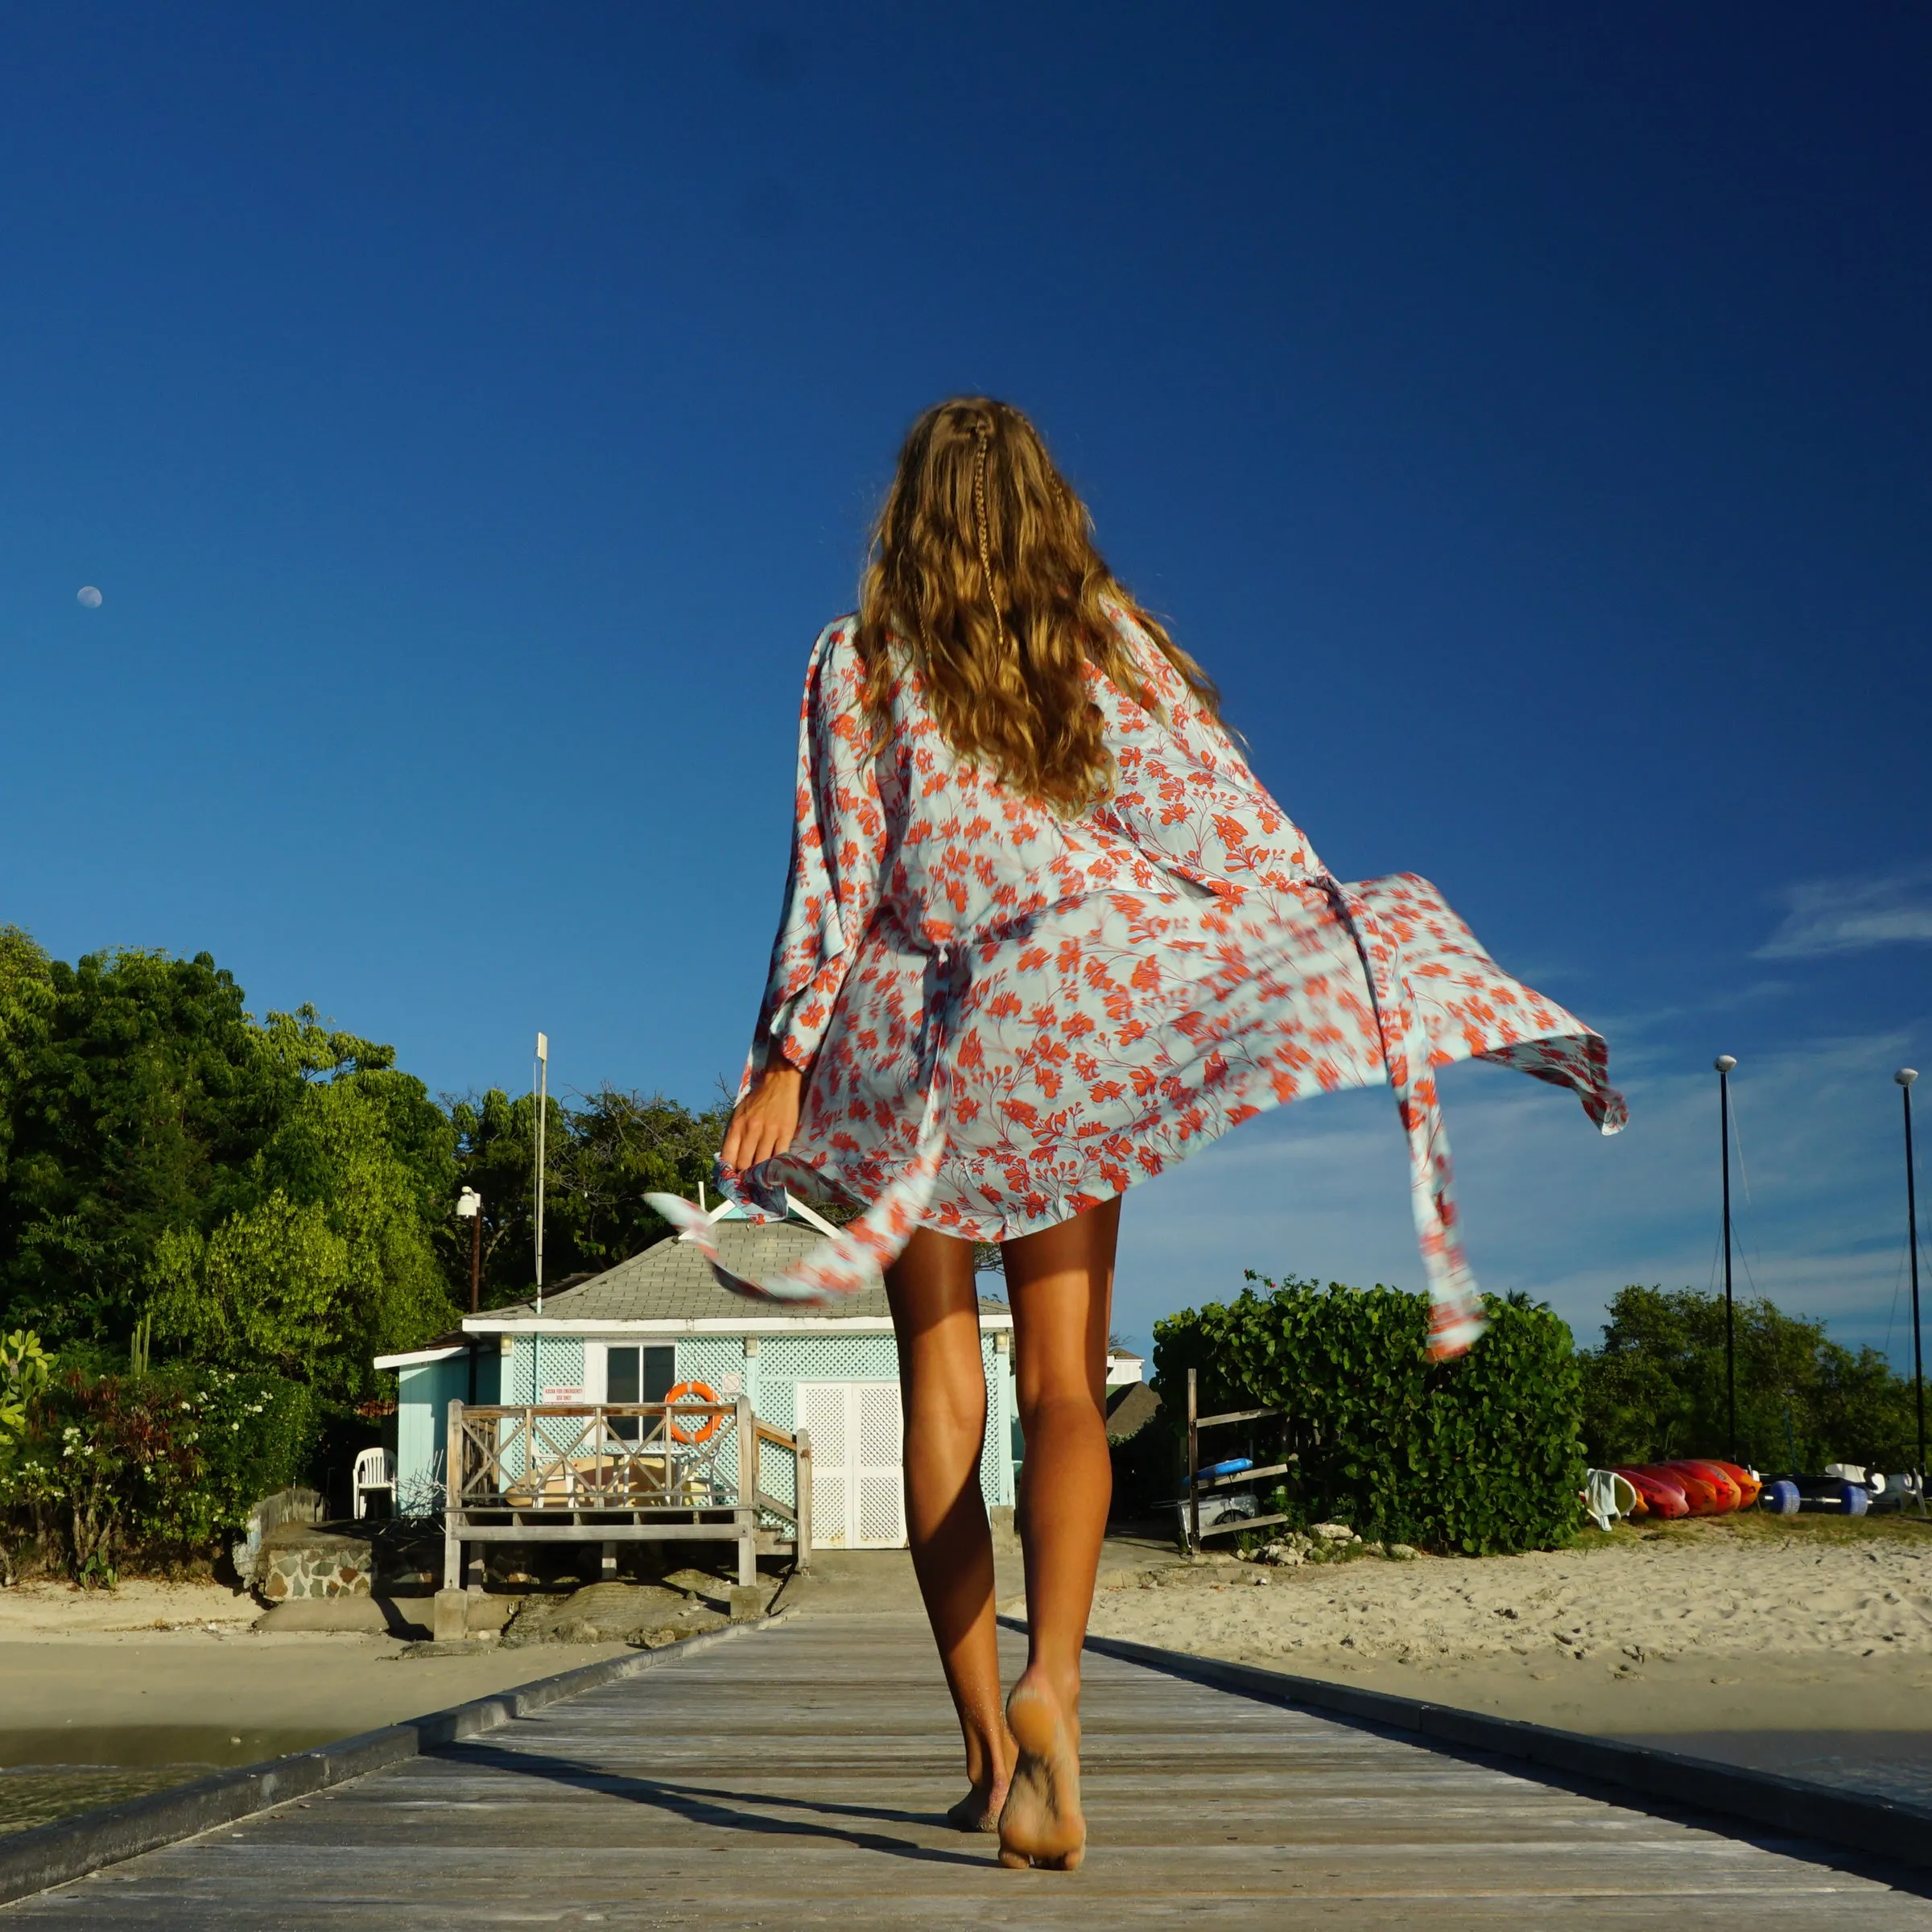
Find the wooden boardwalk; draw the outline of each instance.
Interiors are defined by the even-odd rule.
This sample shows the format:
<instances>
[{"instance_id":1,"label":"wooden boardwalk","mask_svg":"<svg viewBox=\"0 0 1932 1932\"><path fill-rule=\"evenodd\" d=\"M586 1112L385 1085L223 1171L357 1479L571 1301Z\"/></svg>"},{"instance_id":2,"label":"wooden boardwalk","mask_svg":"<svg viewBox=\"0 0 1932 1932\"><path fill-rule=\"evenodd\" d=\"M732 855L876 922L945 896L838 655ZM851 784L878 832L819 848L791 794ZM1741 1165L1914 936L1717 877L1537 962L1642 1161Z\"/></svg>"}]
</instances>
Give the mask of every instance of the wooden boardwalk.
<instances>
[{"instance_id":1,"label":"wooden boardwalk","mask_svg":"<svg viewBox=\"0 0 1932 1932\"><path fill-rule=\"evenodd\" d=\"M0 1912L0 1921L141 1928L636 1926L1199 1926L1689 1928L1932 1928L1932 1904L1813 1845L1733 1835L1713 1823L1638 1809L1304 1711L1285 1710L1113 1660L1089 1659L1087 1759L1092 1851L1075 1876L1000 1870L993 1842L947 1831L934 1815L960 1793L956 1738L924 1627L910 1618L826 1614L779 1624L570 1700L483 1737L142 1857Z\"/></svg>"}]
</instances>

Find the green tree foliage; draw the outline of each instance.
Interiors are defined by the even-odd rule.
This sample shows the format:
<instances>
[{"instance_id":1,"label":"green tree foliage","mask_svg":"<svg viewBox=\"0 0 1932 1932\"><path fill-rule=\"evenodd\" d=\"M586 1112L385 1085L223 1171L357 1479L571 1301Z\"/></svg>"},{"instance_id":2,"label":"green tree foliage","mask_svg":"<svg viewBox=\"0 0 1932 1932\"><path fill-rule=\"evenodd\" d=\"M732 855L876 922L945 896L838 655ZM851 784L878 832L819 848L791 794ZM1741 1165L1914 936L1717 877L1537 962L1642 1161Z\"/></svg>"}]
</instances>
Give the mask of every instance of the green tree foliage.
<instances>
[{"instance_id":1,"label":"green tree foliage","mask_svg":"<svg viewBox=\"0 0 1932 1932\"><path fill-rule=\"evenodd\" d=\"M571 1133L557 1179L576 1268L604 1269L654 1243L669 1232L667 1224L645 1203L645 1195L655 1191L695 1198L700 1183L709 1183L732 1108L724 1102L699 1114L657 1092L648 1096L605 1086L572 1111Z\"/></svg>"},{"instance_id":2,"label":"green tree foliage","mask_svg":"<svg viewBox=\"0 0 1932 1932\"><path fill-rule=\"evenodd\" d=\"M185 961L147 952L92 956L74 966L32 960L23 935L11 935L0 1002L0 1073L6 1162L0 1203L0 1319L33 1327L56 1344L88 1338L121 1342L131 1331L143 1278L160 1237L171 1227L204 1225L242 1203L248 1163L277 1118L279 1069L262 1053L233 981L205 955Z\"/></svg>"},{"instance_id":3,"label":"green tree foliage","mask_svg":"<svg viewBox=\"0 0 1932 1932\"><path fill-rule=\"evenodd\" d=\"M1584 1466L1579 1432L1579 1376L1569 1330L1549 1309L1520 1297L1488 1300L1490 1329L1465 1356L1434 1364L1426 1356L1427 1298L1378 1286L1369 1291L1291 1278L1279 1283L1251 1274L1269 1294L1246 1290L1232 1303L1186 1311L1155 1323L1154 1385L1162 1398L1161 1425L1171 1432L1186 1413L1186 1371L1195 1368L1202 1414L1268 1406L1287 1410L1286 1448L1294 1471L1282 1486L1280 1506L1298 1521L1344 1520L1361 1534L1479 1554L1561 1545L1574 1534ZM1283 1443L1260 1425L1251 1448L1257 1463L1278 1461ZM1210 1438L1203 1461L1243 1452Z\"/></svg>"},{"instance_id":4,"label":"green tree foliage","mask_svg":"<svg viewBox=\"0 0 1932 1932\"><path fill-rule=\"evenodd\" d=\"M239 1371L266 1368L309 1381L324 1397L341 1401L374 1392L374 1355L410 1346L456 1319L428 1218L453 1195L452 1134L418 1083L371 1061L367 1042L343 1044L330 1080L300 1087L277 1131L250 1164L253 1199L204 1236L192 1227L170 1229L159 1243L146 1279L157 1335L196 1359Z\"/></svg>"},{"instance_id":5,"label":"green tree foliage","mask_svg":"<svg viewBox=\"0 0 1932 1932\"><path fill-rule=\"evenodd\" d=\"M256 1208L230 1216L205 1241L192 1230L170 1230L162 1239L150 1279L155 1292L151 1308L159 1333L196 1359L225 1364L269 1363L284 1373L303 1370L338 1352L344 1336L351 1282L348 1243L329 1226L329 1216L319 1204L295 1204L278 1188Z\"/></svg>"},{"instance_id":6,"label":"green tree foliage","mask_svg":"<svg viewBox=\"0 0 1932 1932\"><path fill-rule=\"evenodd\" d=\"M52 960L31 936L14 924L0 925L0 1098L19 1088L34 1045L45 1035L53 1000ZM14 1133L13 1106L0 1104L0 1197L6 1194Z\"/></svg>"},{"instance_id":7,"label":"green tree foliage","mask_svg":"<svg viewBox=\"0 0 1932 1932\"><path fill-rule=\"evenodd\" d=\"M606 1086L571 1108L552 1098L546 1122L545 1275L548 1284L609 1267L665 1236L668 1226L644 1202L647 1192L667 1191L694 1199L710 1175L731 1112L724 1103L699 1113L660 1094L646 1095ZM493 1089L453 1101L450 1112L457 1140L456 1181L475 1188L484 1200L483 1302L489 1307L528 1295L535 1278L534 1166L535 1096L511 1096ZM468 1232L452 1221L444 1238L448 1270L453 1282L468 1281Z\"/></svg>"},{"instance_id":8,"label":"green tree foliage","mask_svg":"<svg viewBox=\"0 0 1932 1932\"><path fill-rule=\"evenodd\" d=\"M384 1067L362 1067L307 1088L257 1165L262 1187L255 1227L236 1229L236 1240L286 1239L291 1259L311 1272L284 1277L298 1294L317 1302L312 1343L300 1347L300 1310L292 1303L283 1321L283 1373L303 1372L325 1394L373 1393L372 1355L409 1347L449 1324L456 1316L431 1230L449 1213L455 1197L453 1134L419 1083ZM207 1356L235 1368L271 1365L263 1356L243 1350ZM229 1278L238 1288L245 1271L231 1266Z\"/></svg>"},{"instance_id":9,"label":"green tree foliage","mask_svg":"<svg viewBox=\"0 0 1932 1932\"><path fill-rule=\"evenodd\" d=\"M338 1402L375 1392L370 1356L422 1340L454 1316L436 1236L455 1193L455 1133L421 1082L396 1070L391 1049L324 1026L312 1006L256 1022L244 1009L242 989L204 954L188 961L142 951L91 956L69 968L9 928L0 939L0 1318L38 1329L76 1366L120 1357L149 1313L158 1339L176 1353L246 1372L271 1367Z\"/></svg>"},{"instance_id":10,"label":"green tree foliage","mask_svg":"<svg viewBox=\"0 0 1932 1932\"><path fill-rule=\"evenodd\" d=\"M1735 1304L1736 1371L1740 1458L1761 1470L1814 1472L1834 1460L1902 1471L1917 1461L1912 1389L1874 1348L1852 1351L1828 1340L1823 1323L1786 1315L1763 1298ZM1728 1454L1724 1313L1722 1294L1633 1286L1620 1290L1612 1304L1601 1348L1581 1354L1583 1438L1593 1463L1637 1463L1686 1455Z\"/></svg>"}]
</instances>

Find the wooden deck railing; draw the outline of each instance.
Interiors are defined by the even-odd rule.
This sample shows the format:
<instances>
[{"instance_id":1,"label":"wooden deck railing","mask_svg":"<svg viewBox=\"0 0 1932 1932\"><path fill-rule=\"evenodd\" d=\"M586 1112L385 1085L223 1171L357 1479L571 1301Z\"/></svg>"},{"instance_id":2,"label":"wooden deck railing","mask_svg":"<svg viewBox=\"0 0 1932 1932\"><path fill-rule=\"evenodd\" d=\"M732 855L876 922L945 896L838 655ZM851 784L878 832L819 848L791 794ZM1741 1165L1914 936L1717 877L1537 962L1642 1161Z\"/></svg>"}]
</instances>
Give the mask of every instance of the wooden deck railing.
<instances>
[{"instance_id":1,"label":"wooden deck railing","mask_svg":"<svg viewBox=\"0 0 1932 1932\"><path fill-rule=\"evenodd\" d=\"M583 1540L604 1543L605 1573L614 1573L617 1542L731 1538L739 1542L741 1582L754 1581L756 1553L789 1545L799 1569L810 1566L811 1454L807 1432L786 1433L758 1418L745 1396L725 1402L449 1405L446 1450L445 1583L454 1588L464 1542ZM761 1458L767 1449L791 1457L795 1502L787 1503L766 1487ZM722 1451L736 1447L729 1466Z\"/></svg>"}]
</instances>

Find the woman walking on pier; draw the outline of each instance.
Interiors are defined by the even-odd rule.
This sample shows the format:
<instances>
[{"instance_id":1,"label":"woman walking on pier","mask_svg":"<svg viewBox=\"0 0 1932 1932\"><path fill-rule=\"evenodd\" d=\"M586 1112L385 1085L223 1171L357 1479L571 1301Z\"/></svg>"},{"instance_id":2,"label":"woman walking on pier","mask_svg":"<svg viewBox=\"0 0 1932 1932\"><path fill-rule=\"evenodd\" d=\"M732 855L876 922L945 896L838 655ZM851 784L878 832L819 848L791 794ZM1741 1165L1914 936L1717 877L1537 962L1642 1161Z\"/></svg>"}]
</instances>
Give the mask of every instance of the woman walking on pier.
<instances>
[{"instance_id":1,"label":"woman walking on pier","mask_svg":"<svg viewBox=\"0 0 1932 1932\"><path fill-rule=\"evenodd\" d=\"M1432 1302L1431 1352L1456 1354L1481 1333L1482 1304L1460 1250L1433 1068L1478 1055L1574 1088L1606 1133L1623 1124L1600 1038L1497 968L1430 884L1410 875L1346 886L1330 875L1236 749L1207 675L1113 576L1092 543L1090 518L1025 417L1006 404L969 397L933 407L911 429L877 528L857 611L821 634L806 671L791 878L767 991L719 1174L733 1198L775 1212L782 1187L845 1199L864 1212L786 1274L759 1284L728 1275L697 1209L654 1196L739 1293L788 1302L833 1299L885 1274L902 1362L907 1531L921 1589L964 1732L970 1792L949 1816L963 1827L999 1831L1002 1863L1075 1868L1086 1844L1079 1783L1080 1657L1112 1488L1104 1427L1104 1360L1121 1195L1245 1119L1306 1094L1385 1082L1394 1088L1410 1152L1413 1199ZM1018 1403L1026 1446L1018 1513L1029 1604L1029 1662L1001 1714L990 1534L977 1476L985 1418L973 1244L999 1242L1013 1312Z\"/></svg>"}]
</instances>

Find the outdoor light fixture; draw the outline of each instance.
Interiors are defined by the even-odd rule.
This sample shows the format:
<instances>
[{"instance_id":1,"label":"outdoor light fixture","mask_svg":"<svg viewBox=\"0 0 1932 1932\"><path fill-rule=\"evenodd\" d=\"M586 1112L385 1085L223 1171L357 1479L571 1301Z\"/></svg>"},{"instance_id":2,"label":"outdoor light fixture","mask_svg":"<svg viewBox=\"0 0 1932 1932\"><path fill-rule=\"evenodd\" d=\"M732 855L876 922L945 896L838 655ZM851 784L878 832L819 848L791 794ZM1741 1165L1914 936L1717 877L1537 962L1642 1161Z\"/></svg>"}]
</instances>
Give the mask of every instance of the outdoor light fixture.
<instances>
[{"instance_id":1,"label":"outdoor light fixture","mask_svg":"<svg viewBox=\"0 0 1932 1932\"><path fill-rule=\"evenodd\" d=\"M479 1313L481 1242L482 1198L474 1189L466 1185L461 1190L456 1208L456 1213L459 1220L469 1220L473 1224L470 1294L470 1312L473 1315Z\"/></svg>"}]
</instances>

